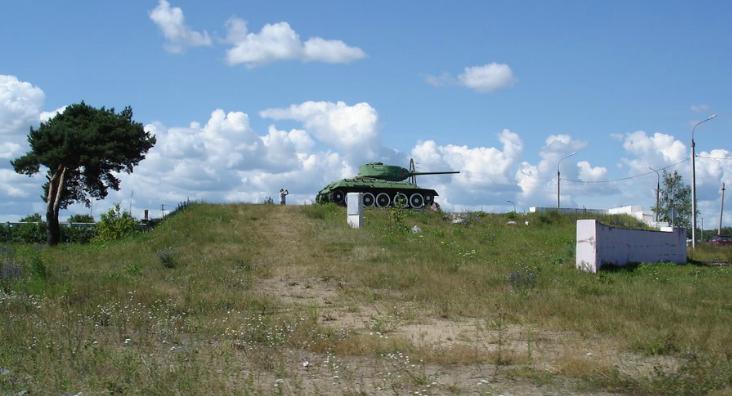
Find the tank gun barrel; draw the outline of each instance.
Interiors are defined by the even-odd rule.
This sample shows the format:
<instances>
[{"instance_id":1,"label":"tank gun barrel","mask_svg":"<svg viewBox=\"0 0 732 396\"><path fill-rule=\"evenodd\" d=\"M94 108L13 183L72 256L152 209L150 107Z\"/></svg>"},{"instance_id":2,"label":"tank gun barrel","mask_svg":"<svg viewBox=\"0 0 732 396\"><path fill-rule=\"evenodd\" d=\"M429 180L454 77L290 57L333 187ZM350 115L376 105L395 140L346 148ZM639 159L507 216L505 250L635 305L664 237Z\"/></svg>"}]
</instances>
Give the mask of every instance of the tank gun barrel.
<instances>
[{"instance_id":1,"label":"tank gun barrel","mask_svg":"<svg viewBox=\"0 0 732 396\"><path fill-rule=\"evenodd\" d=\"M409 176L430 175L449 174L458 174L461 172L459 171L442 171L440 172L411 172L410 171Z\"/></svg>"}]
</instances>

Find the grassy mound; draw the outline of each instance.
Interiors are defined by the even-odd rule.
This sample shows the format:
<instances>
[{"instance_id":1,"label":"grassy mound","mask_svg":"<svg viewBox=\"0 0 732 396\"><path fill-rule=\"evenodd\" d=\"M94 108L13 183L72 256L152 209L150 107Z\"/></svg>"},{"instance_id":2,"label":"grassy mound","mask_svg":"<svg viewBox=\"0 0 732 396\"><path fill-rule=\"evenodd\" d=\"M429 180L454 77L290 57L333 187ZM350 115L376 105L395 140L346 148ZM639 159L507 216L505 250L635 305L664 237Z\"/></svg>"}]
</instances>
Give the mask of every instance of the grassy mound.
<instances>
[{"instance_id":1,"label":"grassy mound","mask_svg":"<svg viewBox=\"0 0 732 396\"><path fill-rule=\"evenodd\" d=\"M356 379L332 379L333 361L366 358L375 371L399 353L407 353L427 365L489 365L513 367L512 373L533 382L556 383L557 378L580 379L576 386L636 393L695 393L732 387L732 292L730 267L647 265L591 275L574 270L575 217L552 214L504 215L469 213L457 222L438 213L395 210L368 210L364 229L351 231L344 223L344 209L332 206L212 205L195 203L149 232L116 242L62 246L52 249L31 245L3 246L0 285L0 392L62 393L66 392L156 394L183 393L301 393L334 389L341 393L390 389L398 393L422 389L432 382L426 372L406 368L404 377L384 385L363 385ZM408 327L438 321L450 323L476 322L491 339L490 348L455 346L434 348L399 335ZM608 355L631 356L642 365L661 362L645 375L630 375L592 347L598 340ZM581 349L554 353L540 345L567 345L564 339L589 341ZM304 356L326 356L321 371L301 373ZM602 217L601 221L613 225L643 227L629 217ZM336 315L365 319L366 323L330 325ZM469 391L436 381L437 393ZM523 346L519 354L508 340L513 333L519 334ZM729 257L729 249L713 252Z\"/></svg>"}]
</instances>

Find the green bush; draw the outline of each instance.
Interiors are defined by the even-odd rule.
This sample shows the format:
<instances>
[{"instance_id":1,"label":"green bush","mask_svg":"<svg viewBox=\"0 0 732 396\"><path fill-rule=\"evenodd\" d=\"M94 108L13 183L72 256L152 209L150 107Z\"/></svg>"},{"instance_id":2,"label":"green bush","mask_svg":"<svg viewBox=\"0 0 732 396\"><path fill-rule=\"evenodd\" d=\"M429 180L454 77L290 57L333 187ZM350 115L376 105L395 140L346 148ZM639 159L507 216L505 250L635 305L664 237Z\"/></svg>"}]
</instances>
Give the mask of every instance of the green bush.
<instances>
[{"instance_id":1,"label":"green bush","mask_svg":"<svg viewBox=\"0 0 732 396\"><path fill-rule=\"evenodd\" d=\"M84 214L74 214L68 218L68 222L71 223L94 223L94 219L93 216Z\"/></svg>"},{"instance_id":2,"label":"green bush","mask_svg":"<svg viewBox=\"0 0 732 396\"><path fill-rule=\"evenodd\" d=\"M47 239L47 227L41 215L37 213L22 218L19 222L36 223L34 224L22 224L16 225L0 224L0 242L23 243L45 243ZM86 225L85 226L61 224L61 241L68 243L88 243L96 234L95 227ZM69 223L93 223L94 219L88 215L74 215L69 218Z\"/></svg>"},{"instance_id":3,"label":"green bush","mask_svg":"<svg viewBox=\"0 0 732 396\"><path fill-rule=\"evenodd\" d=\"M538 217L538 221L542 224L555 224L559 223L562 219L562 215L557 211L549 211L547 212L541 212L537 215Z\"/></svg>"},{"instance_id":4,"label":"green bush","mask_svg":"<svg viewBox=\"0 0 732 396\"><path fill-rule=\"evenodd\" d=\"M45 222L43 222L41 215L37 213L21 218L19 222L38 223L36 224L24 224L18 225L10 229L11 239L14 242L37 243L44 243L47 239L47 226Z\"/></svg>"},{"instance_id":5,"label":"green bush","mask_svg":"<svg viewBox=\"0 0 732 396\"><path fill-rule=\"evenodd\" d=\"M96 228L96 236L93 240L100 241L109 241L121 239L134 234L137 230L136 222L130 214L121 210L119 204L117 204L106 213L101 215L101 218Z\"/></svg>"},{"instance_id":6,"label":"green bush","mask_svg":"<svg viewBox=\"0 0 732 396\"><path fill-rule=\"evenodd\" d=\"M80 226L71 225L67 226L61 226L61 240L66 243L87 243L94 239L96 235L96 226Z\"/></svg>"}]
</instances>

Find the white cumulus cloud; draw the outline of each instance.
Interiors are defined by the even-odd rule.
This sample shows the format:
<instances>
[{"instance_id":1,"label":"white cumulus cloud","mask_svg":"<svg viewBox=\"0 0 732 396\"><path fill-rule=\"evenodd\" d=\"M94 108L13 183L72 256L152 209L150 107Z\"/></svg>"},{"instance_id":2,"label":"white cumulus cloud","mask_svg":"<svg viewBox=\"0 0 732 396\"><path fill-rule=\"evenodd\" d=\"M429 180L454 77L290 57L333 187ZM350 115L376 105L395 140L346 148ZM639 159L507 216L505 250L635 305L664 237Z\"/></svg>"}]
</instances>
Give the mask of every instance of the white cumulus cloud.
<instances>
[{"instance_id":1,"label":"white cumulus cloud","mask_svg":"<svg viewBox=\"0 0 732 396\"><path fill-rule=\"evenodd\" d=\"M623 157L622 162L630 167L630 169L637 173L642 173L647 172L649 167L659 168L677 163L686 159L688 154L686 146L681 141L670 135L659 132L649 134L644 131L636 131L631 133L627 133L623 141L623 149L630 155Z\"/></svg>"},{"instance_id":2,"label":"white cumulus cloud","mask_svg":"<svg viewBox=\"0 0 732 396\"><path fill-rule=\"evenodd\" d=\"M170 127L157 123L147 125L146 129L156 135L158 142L131 175L121 175L125 191L135 190L138 204L152 206L154 202L178 202L188 198L212 201L236 201L261 202L266 196L274 196L280 187L287 187L292 192L291 201L300 202L311 200L315 191L328 182L345 174L349 175L352 170L340 154L327 151L318 151L314 140L307 131L301 129L281 130L272 125L265 134L258 134L251 128L248 114L236 111L228 112L216 108L204 125L195 121L184 127ZM116 199L125 199L124 193L113 193Z\"/></svg>"},{"instance_id":3,"label":"white cumulus cloud","mask_svg":"<svg viewBox=\"0 0 732 396\"><path fill-rule=\"evenodd\" d=\"M377 156L380 149L377 130L378 116L377 111L367 103L363 102L353 105L349 105L343 102L308 101L303 103L290 106L286 108L277 108L267 109L260 112L261 117L277 120L294 120L303 123L304 127L315 135L319 141L330 147L349 153L356 154L361 158Z\"/></svg>"},{"instance_id":4,"label":"white cumulus cloud","mask_svg":"<svg viewBox=\"0 0 732 396\"><path fill-rule=\"evenodd\" d=\"M304 60L309 61L331 63L348 63L355 60L361 59L365 57L364 51L356 47L350 47L340 40L327 40L319 37L315 37L307 40L304 44Z\"/></svg>"},{"instance_id":5,"label":"white cumulus cloud","mask_svg":"<svg viewBox=\"0 0 732 396\"><path fill-rule=\"evenodd\" d=\"M479 92L493 92L513 86L518 81L509 65L505 64L501 64L493 62L485 65L471 66L465 67L463 72L456 77L449 73L443 72L438 75L425 75L425 82L435 87L452 86L463 86Z\"/></svg>"},{"instance_id":6,"label":"white cumulus cloud","mask_svg":"<svg viewBox=\"0 0 732 396\"><path fill-rule=\"evenodd\" d=\"M8 75L0 75L0 135L13 135L21 133L26 134L28 127L38 122L38 118L45 98L44 92L39 88L27 82L19 80L16 76Z\"/></svg>"},{"instance_id":7,"label":"white cumulus cloud","mask_svg":"<svg viewBox=\"0 0 732 396\"><path fill-rule=\"evenodd\" d=\"M541 159L536 165L525 161L520 164L514 176L515 181L520 188L519 201L534 206L545 206L556 202L556 172L560 159L587 146L586 142L574 138L567 134L557 134L548 136L539 154ZM583 168L591 174L600 172L585 161L586 165L571 166L572 156L561 163L562 180L577 180ZM572 197L569 193L581 193L582 185L568 186L563 187L563 195L570 195L562 199L570 199L565 206L577 205L575 201L571 203ZM589 188L585 187L585 193L589 193Z\"/></svg>"},{"instance_id":8,"label":"white cumulus cloud","mask_svg":"<svg viewBox=\"0 0 732 396\"><path fill-rule=\"evenodd\" d=\"M428 176L420 177L419 184L423 186L434 186L441 195L440 202L454 208L467 208L479 205L503 204L506 200L512 198L516 188L510 177L511 171L522 153L523 145L520 135L505 128L498 136L503 148L489 147L475 147L452 145L439 145L433 140L418 142L410 152L417 165L418 171L436 171L459 170L461 174L446 176Z\"/></svg>"},{"instance_id":9,"label":"white cumulus cloud","mask_svg":"<svg viewBox=\"0 0 732 396\"><path fill-rule=\"evenodd\" d=\"M466 67L463 73L458 76L460 83L469 88L482 92L491 92L512 86L517 81L510 67L506 64L492 63L486 65Z\"/></svg>"},{"instance_id":10,"label":"white cumulus cloud","mask_svg":"<svg viewBox=\"0 0 732 396\"><path fill-rule=\"evenodd\" d=\"M651 134L644 131L637 131L624 134L623 146L624 152L620 164L627 167L629 177L650 173L645 177L635 177L628 183L628 188L622 192L628 202L638 202L646 199L649 207L653 204L656 175L650 171L649 167L657 169L665 168L669 172L677 171L682 177L685 184L691 184L691 166L689 149L682 141L671 135L660 132ZM726 149L717 148L706 151L697 151L696 166L696 182L698 206L701 211L701 217L718 216L720 195L719 191L722 181L728 185L732 182L732 152Z\"/></svg>"},{"instance_id":11,"label":"white cumulus cloud","mask_svg":"<svg viewBox=\"0 0 732 396\"><path fill-rule=\"evenodd\" d=\"M187 47L206 46L210 46L213 42L206 31L200 32L194 30L185 24L185 19L182 9L178 7L172 7L167 0L160 0L157 6L149 14L150 19L160 28L167 42L165 47L169 52L178 53L183 52Z\"/></svg>"},{"instance_id":12,"label":"white cumulus cloud","mask_svg":"<svg viewBox=\"0 0 732 396\"><path fill-rule=\"evenodd\" d=\"M352 47L339 40L328 40L318 37L313 37L303 42L297 32L295 32L287 22L280 22L264 25L258 33L248 31L245 21L239 18L232 18L227 23L227 41L233 45L227 52L226 59L230 65L243 64L250 68L280 60L299 60L307 62L347 63L366 57L365 52L357 47Z\"/></svg>"},{"instance_id":13,"label":"white cumulus cloud","mask_svg":"<svg viewBox=\"0 0 732 396\"><path fill-rule=\"evenodd\" d=\"M607 172L607 168L599 166L594 167L587 161L578 161L577 165L579 172L579 179L583 181L598 181L606 178Z\"/></svg>"},{"instance_id":14,"label":"white cumulus cloud","mask_svg":"<svg viewBox=\"0 0 732 396\"><path fill-rule=\"evenodd\" d=\"M39 118L40 122L46 122L57 115L63 113L65 110L67 106L63 106L61 107L56 109L52 111L45 111L41 112Z\"/></svg>"}]
</instances>

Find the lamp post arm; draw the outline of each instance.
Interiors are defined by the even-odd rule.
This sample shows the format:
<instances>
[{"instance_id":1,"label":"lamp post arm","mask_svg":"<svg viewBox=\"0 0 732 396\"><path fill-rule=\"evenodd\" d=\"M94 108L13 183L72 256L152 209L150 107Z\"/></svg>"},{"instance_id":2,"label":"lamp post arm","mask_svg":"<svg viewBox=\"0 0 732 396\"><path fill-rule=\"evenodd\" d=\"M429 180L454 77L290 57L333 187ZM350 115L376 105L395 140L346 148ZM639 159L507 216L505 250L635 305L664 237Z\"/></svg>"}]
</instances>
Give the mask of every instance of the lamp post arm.
<instances>
[{"instance_id":1,"label":"lamp post arm","mask_svg":"<svg viewBox=\"0 0 732 396\"><path fill-rule=\"evenodd\" d=\"M713 114L705 119L696 123L692 129L691 138L691 164L692 184L691 188L692 202L692 222L691 227L692 245L692 249L695 249L696 245L696 233L697 217L696 210L697 212L696 191L695 166L695 142L694 137L696 128L701 124L716 118L717 114Z\"/></svg>"}]
</instances>

